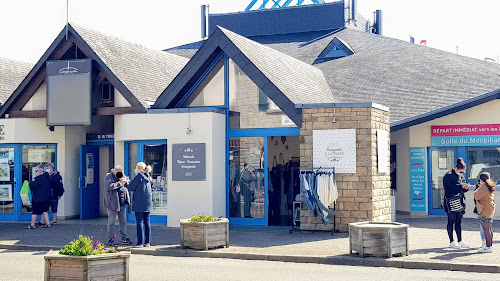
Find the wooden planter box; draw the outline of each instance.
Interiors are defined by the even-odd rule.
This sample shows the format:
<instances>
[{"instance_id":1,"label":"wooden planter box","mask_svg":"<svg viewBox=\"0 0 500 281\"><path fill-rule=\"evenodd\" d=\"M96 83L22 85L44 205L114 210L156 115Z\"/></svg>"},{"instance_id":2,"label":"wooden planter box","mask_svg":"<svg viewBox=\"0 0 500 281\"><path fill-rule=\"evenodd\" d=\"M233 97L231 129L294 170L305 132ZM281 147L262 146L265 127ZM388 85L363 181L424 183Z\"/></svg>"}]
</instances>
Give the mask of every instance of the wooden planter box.
<instances>
[{"instance_id":1,"label":"wooden planter box","mask_svg":"<svg viewBox=\"0 0 500 281\"><path fill-rule=\"evenodd\" d=\"M229 222L227 218L223 218L222 220L213 222L191 222L187 219L180 219L181 243L182 248L188 247L201 250L207 250L210 248L215 248L223 246L229 247Z\"/></svg>"},{"instance_id":2,"label":"wooden planter box","mask_svg":"<svg viewBox=\"0 0 500 281\"><path fill-rule=\"evenodd\" d=\"M106 280L129 280L129 262L130 252L126 252L103 254L88 256L77 256L61 255L56 251L52 251L44 256L45 260L45 269L44 280Z\"/></svg>"},{"instance_id":3,"label":"wooden planter box","mask_svg":"<svg viewBox=\"0 0 500 281\"><path fill-rule=\"evenodd\" d=\"M368 256L376 256L391 257L396 254L407 255L409 254L408 241L408 225L396 222L358 222L349 224L349 233L350 253L356 251L361 257Z\"/></svg>"}]
</instances>

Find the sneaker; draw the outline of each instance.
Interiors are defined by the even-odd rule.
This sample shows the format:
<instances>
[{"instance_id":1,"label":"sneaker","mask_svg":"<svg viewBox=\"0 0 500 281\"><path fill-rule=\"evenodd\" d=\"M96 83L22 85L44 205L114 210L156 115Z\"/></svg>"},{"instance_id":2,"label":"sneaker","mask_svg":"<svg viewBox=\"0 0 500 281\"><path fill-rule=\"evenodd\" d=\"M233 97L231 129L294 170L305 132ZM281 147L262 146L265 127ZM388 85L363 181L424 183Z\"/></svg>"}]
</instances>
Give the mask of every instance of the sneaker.
<instances>
[{"instance_id":1,"label":"sneaker","mask_svg":"<svg viewBox=\"0 0 500 281\"><path fill-rule=\"evenodd\" d=\"M147 243L143 246L146 247L150 247L151 246L150 243Z\"/></svg>"},{"instance_id":2,"label":"sneaker","mask_svg":"<svg viewBox=\"0 0 500 281\"><path fill-rule=\"evenodd\" d=\"M493 252L493 248L491 247L483 247L478 249L478 253L491 253Z\"/></svg>"},{"instance_id":3,"label":"sneaker","mask_svg":"<svg viewBox=\"0 0 500 281\"><path fill-rule=\"evenodd\" d=\"M128 238L122 238L121 243L123 245L132 245L132 243L130 239Z\"/></svg>"},{"instance_id":4,"label":"sneaker","mask_svg":"<svg viewBox=\"0 0 500 281\"><path fill-rule=\"evenodd\" d=\"M459 242L458 245L463 248L470 248L470 245L464 241L463 240Z\"/></svg>"},{"instance_id":5,"label":"sneaker","mask_svg":"<svg viewBox=\"0 0 500 281\"><path fill-rule=\"evenodd\" d=\"M449 248L461 248L461 246L457 243L454 241L449 244Z\"/></svg>"},{"instance_id":6,"label":"sneaker","mask_svg":"<svg viewBox=\"0 0 500 281\"><path fill-rule=\"evenodd\" d=\"M482 243L480 248L485 248L486 246L486 241L484 240L482 240Z\"/></svg>"},{"instance_id":7,"label":"sneaker","mask_svg":"<svg viewBox=\"0 0 500 281\"><path fill-rule=\"evenodd\" d=\"M114 242L115 236L114 234L112 237L111 235L108 239L108 246L114 246L115 244L115 240Z\"/></svg>"},{"instance_id":8,"label":"sneaker","mask_svg":"<svg viewBox=\"0 0 500 281\"><path fill-rule=\"evenodd\" d=\"M143 246L143 244L138 244L133 247L135 248L142 248Z\"/></svg>"}]
</instances>

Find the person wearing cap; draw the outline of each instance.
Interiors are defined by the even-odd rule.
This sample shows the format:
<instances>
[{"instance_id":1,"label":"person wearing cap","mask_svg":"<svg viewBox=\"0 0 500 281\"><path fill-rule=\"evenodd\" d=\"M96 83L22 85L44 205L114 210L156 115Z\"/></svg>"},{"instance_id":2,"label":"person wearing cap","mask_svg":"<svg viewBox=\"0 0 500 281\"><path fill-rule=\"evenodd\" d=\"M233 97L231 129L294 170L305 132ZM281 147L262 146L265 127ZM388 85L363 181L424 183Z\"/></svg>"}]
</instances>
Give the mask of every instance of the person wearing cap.
<instances>
[{"instance_id":1,"label":"person wearing cap","mask_svg":"<svg viewBox=\"0 0 500 281\"><path fill-rule=\"evenodd\" d=\"M110 173L106 174L104 182L104 206L106 207L108 215L107 232L109 236L109 244L114 244L115 231L114 231L116 219L118 215L119 225L119 229L121 236L121 243L116 244L131 245L132 243L127 234L126 217L126 205L130 203L129 193L127 188L130 181L124 174L124 169L122 165L117 165L112 169Z\"/></svg>"},{"instance_id":2,"label":"person wearing cap","mask_svg":"<svg viewBox=\"0 0 500 281\"><path fill-rule=\"evenodd\" d=\"M41 164L35 167L35 172L37 175L32 182L29 183L29 186L32 193L32 216L31 223L27 229L35 229L35 225L36 221L38 215L42 215L42 221L47 222L42 226L45 228L50 228L50 224L47 211L48 212L50 204L51 191L51 187L49 181L49 174L44 172L44 168Z\"/></svg>"}]
</instances>

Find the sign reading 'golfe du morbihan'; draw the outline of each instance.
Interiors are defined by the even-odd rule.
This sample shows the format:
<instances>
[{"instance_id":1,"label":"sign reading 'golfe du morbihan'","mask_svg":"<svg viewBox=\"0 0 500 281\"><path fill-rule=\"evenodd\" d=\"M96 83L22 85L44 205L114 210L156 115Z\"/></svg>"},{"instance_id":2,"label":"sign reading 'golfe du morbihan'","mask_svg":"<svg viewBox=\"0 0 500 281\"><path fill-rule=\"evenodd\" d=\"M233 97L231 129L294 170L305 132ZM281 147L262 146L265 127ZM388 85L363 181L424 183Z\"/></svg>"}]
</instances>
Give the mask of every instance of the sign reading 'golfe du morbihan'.
<instances>
[{"instance_id":1,"label":"sign reading 'golfe du morbihan'","mask_svg":"<svg viewBox=\"0 0 500 281\"><path fill-rule=\"evenodd\" d=\"M471 146L500 145L500 124L488 124L484 125L461 125L439 126L431 126L432 146Z\"/></svg>"},{"instance_id":2,"label":"sign reading 'golfe du morbihan'","mask_svg":"<svg viewBox=\"0 0 500 281\"><path fill-rule=\"evenodd\" d=\"M173 144L172 161L173 168L172 169L172 181L206 181L206 162L205 143L188 143L186 144Z\"/></svg>"}]
</instances>

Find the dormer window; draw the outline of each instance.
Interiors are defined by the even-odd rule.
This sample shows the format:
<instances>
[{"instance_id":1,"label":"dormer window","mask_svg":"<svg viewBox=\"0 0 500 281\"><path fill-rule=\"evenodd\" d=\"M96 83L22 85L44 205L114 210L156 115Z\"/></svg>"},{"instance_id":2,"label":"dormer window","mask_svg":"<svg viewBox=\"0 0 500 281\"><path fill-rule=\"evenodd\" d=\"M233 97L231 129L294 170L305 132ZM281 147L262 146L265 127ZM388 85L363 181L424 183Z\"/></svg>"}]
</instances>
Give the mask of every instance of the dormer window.
<instances>
[{"instance_id":1,"label":"dormer window","mask_svg":"<svg viewBox=\"0 0 500 281\"><path fill-rule=\"evenodd\" d=\"M345 42L339 38L335 37L322 52L317 58L318 62L320 62L326 60L337 59L352 55L354 54L354 52L352 48Z\"/></svg>"}]
</instances>

